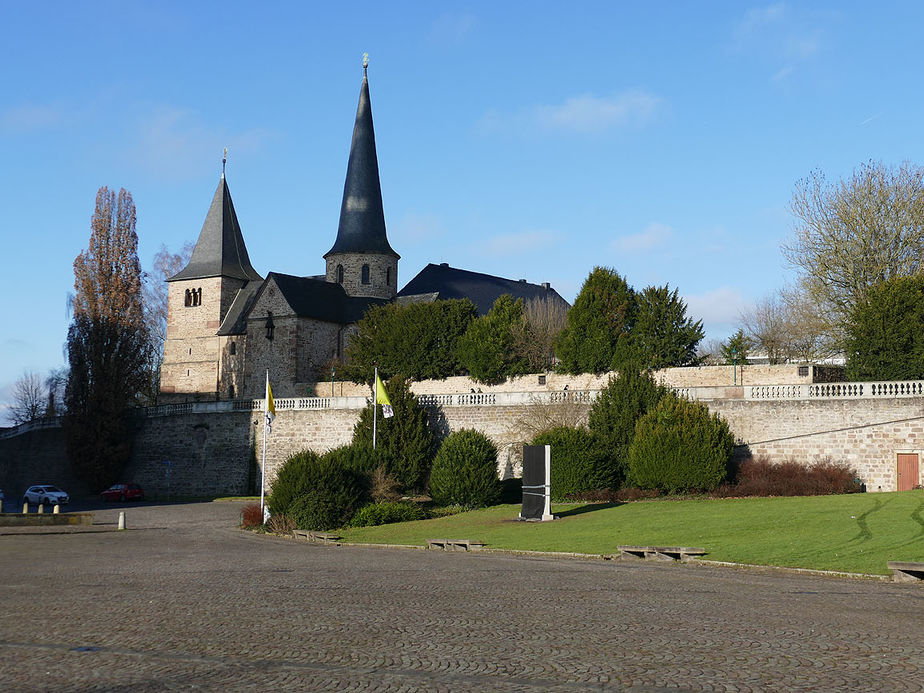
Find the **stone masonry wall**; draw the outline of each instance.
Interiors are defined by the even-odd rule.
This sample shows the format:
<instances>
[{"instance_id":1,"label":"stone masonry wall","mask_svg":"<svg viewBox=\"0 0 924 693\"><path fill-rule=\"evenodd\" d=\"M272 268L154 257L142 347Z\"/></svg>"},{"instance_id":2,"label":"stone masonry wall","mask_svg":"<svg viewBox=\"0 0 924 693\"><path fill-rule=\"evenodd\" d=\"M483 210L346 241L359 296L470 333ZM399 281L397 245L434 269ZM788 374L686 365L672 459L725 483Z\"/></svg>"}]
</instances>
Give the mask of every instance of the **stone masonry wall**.
<instances>
[{"instance_id":1,"label":"stone masonry wall","mask_svg":"<svg viewBox=\"0 0 924 693\"><path fill-rule=\"evenodd\" d=\"M738 440L747 444L753 455L765 455L775 462L791 459L806 464L825 459L851 464L871 492L895 490L897 453L915 453L924 458L924 396L851 399L773 400L716 399L705 401L710 410L724 417ZM233 411L229 401L225 411L148 417L140 424L126 478L140 482L151 494L197 495L246 493L253 479L251 446L255 443L257 460L262 452L262 411ZM291 454L308 447L320 453L350 442L362 399L333 399L327 409L279 409L267 446L267 478L272 480L279 465ZM523 398L523 404L463 405L432 409L431 419L441 435L467 427L482 431L494 441L499 450L498 471L503 478L520 474L520 444L530 437L530 422L543 417L554 405L536 405ZM9 494L21 493L28 484L43 482L56 483L77 494L67 466L62 431L51 428L0 440L0 486ZM578 420L586 421L586 407L570 412ZM457 390L465 383L439 381ZM576 393L578 383L572 380L568 389ZM592 382L580 381L584 388Z\"/></svg>"},{"instance_id":2,"label":"stone masonry wall","mask_svg":"<svg viewBox=\"0 0 924 693\"><path fill-rule=\"evenodd\" d=\"M855 469L870 491L890 491L896 489L897 453L919 453L919 478L924 480L924 466L920 463L924 454L924 398L885 398L870 399L774 401L714 400L706 403L710 409L725 418L737 439L748 444L752 456L764 455L775 462L791 459L806 464L827 459L848 464Z\"/></svg>"}]
</instances>

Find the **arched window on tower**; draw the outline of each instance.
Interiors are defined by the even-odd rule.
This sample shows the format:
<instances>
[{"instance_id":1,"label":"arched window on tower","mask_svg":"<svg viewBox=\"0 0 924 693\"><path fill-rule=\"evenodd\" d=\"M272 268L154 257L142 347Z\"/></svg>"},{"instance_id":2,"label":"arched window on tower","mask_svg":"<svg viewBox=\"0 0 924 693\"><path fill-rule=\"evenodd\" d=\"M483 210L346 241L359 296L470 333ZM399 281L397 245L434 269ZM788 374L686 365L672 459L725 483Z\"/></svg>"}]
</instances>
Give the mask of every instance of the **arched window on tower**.
<instances>
[{"instance_id":1,"label":"arched window on tower","mask_svg":"<svg viewBox=\"0 0 924 693\"><path fill-rule=\"evenodd\" d=\"M194 291L194 296L193 305L197 306L201 305L202 299L202 291L201 287Z\"/></svg>"},{"instance_id":2,"label":"arched window on tower","mask_svg":"<svg viewBox=\"0 0 924 693\"><path fill-rule=\"evenodd\" d=\"M361 270L361 284L370 284L370 268L368 264L363 264Z\"/></svg>"},{"instance_id":3,"label":"arched window on tower","mask_svg":"<svg viewBox=\"0 0 924 693\"><path fill-rule=\"evenodd\" d=\"M229 355L235 355L236 353L236 342L231 341L229 347Z\"/></svg>"},{"instance_id":4,"label":"arched window on tower","mask_svg":"<svg viewBox=\"0 0 924 693\"><path fill-rule=\"evenodd\" d=\"M188 289L186 289L185 292L184 304L187 308L188 307L192 305L192 292Z\"/></svg>"},{"instance_id":5,"label":"arched window on tower","mask_svg":"<svg viewBox=\"0 0 924 693\"><path fill-rule=\"evenodd\" d=\"M344 269L342 265L338 265L336 272L336 279L337 283L342 285L344 282Z\"/></svg>"},{"instance_id":6,"label":"arched window on tower","mask_svg":"<svg viewBox=\"0 0 924 693\"><path fill-rule=\"evenodd\" d=\"M387 268L386 269L386 286L391 286L392 284L392 271L390 267L389 267Z\"/></svg>"}]
</instances>

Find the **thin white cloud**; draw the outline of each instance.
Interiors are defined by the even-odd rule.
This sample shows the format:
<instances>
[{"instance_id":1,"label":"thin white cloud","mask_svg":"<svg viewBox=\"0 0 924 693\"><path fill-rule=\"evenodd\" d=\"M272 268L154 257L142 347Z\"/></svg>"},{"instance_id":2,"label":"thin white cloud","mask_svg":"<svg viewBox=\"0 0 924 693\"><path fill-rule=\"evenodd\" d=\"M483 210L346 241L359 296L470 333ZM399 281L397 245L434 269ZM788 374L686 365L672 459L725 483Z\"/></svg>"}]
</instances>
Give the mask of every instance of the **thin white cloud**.
<instances>
[{"instance_id":1,"label":"thin white cloud","mask_svg":"<svg viewBox=\"0 0 924 693\"><path fill-rule=\"evenodd\" d=\"M751 305L744 299L739 290L731 287L723 287L700 294L684 296L688 308L687 314L695 319L701 319L706 324L732 324L737 322L741 313Z\"/></svg>"},{"instance_id":2,"label":"thin white cloud","mask_svg":"<svg viewBox=\"0 0 924 693\"><path fill-rule=\"evenodd\" d=\"M445 13L437 18L432 24L427 39L429 44L436 46L459 45L464 42L476 24L476 17L471 13Z\"/></svg>"},{"instance_id":3,"label":"thin white cloud","mask_svg":"<svg viewBox=\"0 0 924 693\"><path fill-rule=\"evenodd\" d=\"M617 250L624 253L638 253L647 252L667 244L674 236L673 229L669 226L656 222L651 222L640 233L622 236L613 241L613 247Z\"/></svg>"},{"instance_id":4,"label":"thin white cloud","mask_svg":"<svg viewBox=\"0 0 924 693\"><path fill-rule=\"evenodd\" d=\"M594 134L621 128L643 126L652 120L662 108L663 100L653 93L640 89L632 89L608 96L599 96L592 94L583 94L566 98L562 103L537 105L517 113L505 114L494 109L487 111L479 123L480 130L488 131L508 130L517 132L528 131L559 132L587 134Z\"/></svg>"},{"instance_id":5,"label":"thin white cloud","mask_svg":"<svg viewBox=\"0 0 924 693\"><path fill-rule=\"evenodd\" d=\"M487 240L485 247L490 254L497 256L503 256L537 252L547 248L559 240L560 234L553 231L536 230L498 235Z\"/></svg>"},{"instance_id":6,"label":"thin white cloud","mask_svg":"<svg viewBox=\"0 0 924 693\"><path fill-rule=\"evenodd\" d=\"M446 229L441 218L435 215L414 213L407 213L396 222L389 224L388 233L393 239L405 241L407 243L416 243L422 241L431 241L446 235Z\"/></svg>"},{"instance_id":7,"label":"thin white cloud","mask_svg":"<svg viewBox=\"0 0 924 693\"><path fill-rule=\"evenodd\" d=\"M139 162L152 173L173 178L200 175L203 166L219 161L224 147L229 148L229 158L233 158L234 152L245 153L257 152L271 135L269 131L257 128L237 133L228 132L205 126L195 112L188 109L172 107L161 107L138 122L135 134L135 143L129 154L131 159Z\"/></svg>"},{"instance_id":8,"label":"thin white cloud","mask_svg":"<svg viewBox=\"0 0 924 693\"><path fill-rule=\"evenodd\" d=\"M783 3L776 3L765 7L748 10L732 31L731 45L735 52L752 55L766 60L772 67L771 81L781 86L797 73L799 68L815 57L823 49L825 42L825 31L820 24L822 14L810 12L799 6L792 7Z\"/></svg>"},{"instance_id":9,"label":"thin white cloud","mask_svg":"<svg viewBox=\"0 0 924 693\"><path fill-rule=\"evenodd\" d=\"M0 132L5 132L18 134L40 130L56 125L63 119L59 110L47 105L25 104L5 110L0 116Z\"/></svg>"},{"instance_id":10,"label":"thin white cloud","mask_svg":"<svg viewBox=\"0 0 924 693\"><path fill-rule=\"evenodd\" d=\"M580 132L597 132L620 127L646 124L656 112L661 100L656 96L643 90L630 90L608 97L598 97L591 94L586 94L566 99L562 104L536 107L532 115L540 127L551 130L560 130Z\"/></svg>"}]
</instances>

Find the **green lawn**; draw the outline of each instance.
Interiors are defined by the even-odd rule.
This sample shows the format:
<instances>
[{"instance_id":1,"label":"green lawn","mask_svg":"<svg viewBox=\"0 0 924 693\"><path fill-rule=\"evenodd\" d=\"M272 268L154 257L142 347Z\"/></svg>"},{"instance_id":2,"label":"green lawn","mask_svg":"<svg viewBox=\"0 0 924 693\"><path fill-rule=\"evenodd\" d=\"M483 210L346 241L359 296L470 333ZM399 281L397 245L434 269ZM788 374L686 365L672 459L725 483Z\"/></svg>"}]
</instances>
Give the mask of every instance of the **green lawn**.
<instances>
[{"instance_id":1,"label":"green lawn","mask_svg":"<svg viewBox=\"0 0 924 693\"><path fill-rule=\"evenodd\" d=\"M707 559L746 563L888 575L887 560L924 561L924 489L898 493L875 493L812 497L675 500L640 502L617 505L553 505L553 512L562 519L544 523L516 522L519 505L506 505L430 520L343 530L345 541L423 545L427 538L462 538L484 540L490 548L599 554L616 554L618 544L696 546L708 549Z\"/></svg>"}]
</instances>

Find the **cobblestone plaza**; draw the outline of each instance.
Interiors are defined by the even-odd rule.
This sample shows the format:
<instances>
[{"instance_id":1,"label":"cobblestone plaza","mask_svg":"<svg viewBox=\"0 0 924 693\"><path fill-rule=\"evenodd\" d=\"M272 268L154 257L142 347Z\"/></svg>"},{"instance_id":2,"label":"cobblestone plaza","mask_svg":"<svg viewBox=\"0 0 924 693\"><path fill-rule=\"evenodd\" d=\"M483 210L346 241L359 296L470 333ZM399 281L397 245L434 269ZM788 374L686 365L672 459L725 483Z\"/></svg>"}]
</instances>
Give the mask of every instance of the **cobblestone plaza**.
<instances>
[{"instance_id":1,"label":"cobblestone plaza","mask_svg":"<svg viewBox=\"0 0 924 693\"><path fill-rule=\"evenodd\" d=\"M689 565L608 562L374 548L320 546L236 530L240 503L201 503L127 508L128 531L114 532L118 509L98 510L93 531L38 533L0 528L0 689L12 691L227 689L442 691L617 690L923 690L924 676L924 589L917 585Z\"/></svg>"}]
</instances>

